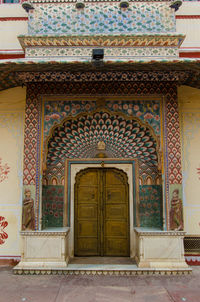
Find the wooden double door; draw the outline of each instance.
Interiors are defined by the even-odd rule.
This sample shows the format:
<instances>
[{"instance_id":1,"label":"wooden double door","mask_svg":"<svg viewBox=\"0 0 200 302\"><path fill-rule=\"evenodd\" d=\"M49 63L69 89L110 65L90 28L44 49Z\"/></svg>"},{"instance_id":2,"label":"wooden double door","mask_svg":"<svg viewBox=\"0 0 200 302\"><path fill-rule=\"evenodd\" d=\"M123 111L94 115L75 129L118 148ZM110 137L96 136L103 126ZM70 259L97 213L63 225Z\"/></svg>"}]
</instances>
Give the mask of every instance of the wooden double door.
<instances>
[{"instance_id":1,"label":"wooden double door","mask_svg":"<svg viewBox=\"0 0 200 302\"><path fill-rule=\"evenodd\" d=\"M75 256L130 256L129 245L129 201L127 176L123 171L113 168L89 168L78 173L76 177L75 192Z\"/></svg>"}]
</instances>

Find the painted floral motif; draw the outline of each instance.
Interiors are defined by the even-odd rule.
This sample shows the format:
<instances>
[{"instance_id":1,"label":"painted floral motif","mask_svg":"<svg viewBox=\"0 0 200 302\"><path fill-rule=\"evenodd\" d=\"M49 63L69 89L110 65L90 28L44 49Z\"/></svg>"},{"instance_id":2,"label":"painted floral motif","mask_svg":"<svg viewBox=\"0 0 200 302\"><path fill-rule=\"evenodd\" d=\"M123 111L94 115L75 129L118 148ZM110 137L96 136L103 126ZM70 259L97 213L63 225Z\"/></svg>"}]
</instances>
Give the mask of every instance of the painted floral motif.
<instances>
[{"instance_id":1,"label":"painted floral motif","mask_svg":"<svg viewBox=\"0 0 200 302\"><path fill-rule=\"evenodd\" d=\"M63 211L64 199L63 200L64 193L64 186L58 186L51 185L47 186L43 186L42 192L43 196L43 226L48 227L55 227L55 226L59 227L63 226Z\"/></svg>"},{"instance_id":2,"label":"painted floral motif","mask_svg":"<svg viewBox=\"0 0 200 302\"><path fill-rule=\"evenodd\" d=\"M3 166L2 161L2 160L0 157L0 183L4 181L4 180L8 178L8 174L10 171L10 166L9 168L8 164L4 164Z\"/></svg>"},{"instance_id":3,"label":"painted floral motif","mask_svg":"<svg viewBox=\"0 0 200 302\"><path fill-rule=\"evenodd\" d=\"M143 100L145 101L126 101L128 102L120 101L107 101L106 106L112 111L120 111L130 116L135 116L147 123L152 127L157 135L161 134L160 133L160 105L159 101L154 100L148 101Z\"/></svg>"},{"instance_id":4,"label":"painted floral motif","mask_svg":"<svg viewBox=\"0 0 200 302\"><path fill-rule=\"evenodd\" d=\"M131 60L135 57L155 57L153 58L162 57L178 57L178 48L172 47L127 47L129 48L123 47L108 48L110 47L104 49L104 59L110 59L110 57L114 57L125 58L129 57ZM67 56L69 57L80 58L84 56L90 59L92 55L92 51L93 47L50 47L27 47L26 50L26 57L63 57Z\"/></svg>"},{"instance_id":5,"label":"painted floral motif","mask_svg":"<svg viewBox=\"0 0 200 302\"><path fill-rule=\"evenodd\" d=\"M162 217L161 213L162 205L162 186L158 185L142 185L144 186L140 186L140 226L143 227L161 227L162 221L161 217Z\"/></svg>"},{"instance_id":6,"label":"painted floral motif","mask_svg":"<svg viewBox=\"0 0 200 302\"><path fill-rule=\"evenodd\" d=\"M8 237L8 234L3 230L7 227L8 223L5 219L4 217L0 216L0 245L5 243L5 241Z\"/></svg>"},{"instance_id":7,"label":"painted floral motif","mask_svg":"<svg viewBox=\"0 0 200 302\"><path fill-rule=\"evenodd\" d=\"M160 105L159 101L155 100L148 101L144 100L138 101L133 100L129 101L121 101L115 100L117 101L106 101L106 107L110 110L116 112L122 112L130 116L135 116L139 118L143 121L150 125L155 131L156 135L160 135ZM66 117L71 115L75 116L82 112L90 112L96 109L96 101L89 101L85 100L79 101L78 100L74 101L59 101L59 98L58 101L49 101L45 102L44 107L44 136L47 137L52 126L58 124Z\"/></svg>"},{"instance_id":8,"label":"painted floral motif","mask_svg":"<svg viewBox=\"0 0 200 302\"><path fill-rule=\"evenodd\" d=\"M129 9L120 9L118 4L114 3L96 3L86 4L85 10L77 10L74 5L65 3L61 4L50 4L50 3L37 6L36 5L34 10L30 11L29 24L29 34L54 34L66 35L64 34L72 35L83 34L87 35L104 34L129 34L147 32L154 32L158 33L165 32L175 32L175 24L174 11L170 8L168 3L163 2L161 3L130 3Z\"/></svg>"},{"instance_id":9,"label":"painted floral motif","mask_svg":"<svg viewBox=\"0 0 200 302\"><path fill-rule=\"evenodd\" d=\"M57 100L59 101L55 101L45 102L45 106L44 110L45 114L44 123L44 135L46 136L53 125L60 123L61 120L69 115L74 116L82 112L90 112L96 108L96 102L92 101L77 101L73 102L71 101L67 102L61 101Z\"/></svg>"}]
</instances>

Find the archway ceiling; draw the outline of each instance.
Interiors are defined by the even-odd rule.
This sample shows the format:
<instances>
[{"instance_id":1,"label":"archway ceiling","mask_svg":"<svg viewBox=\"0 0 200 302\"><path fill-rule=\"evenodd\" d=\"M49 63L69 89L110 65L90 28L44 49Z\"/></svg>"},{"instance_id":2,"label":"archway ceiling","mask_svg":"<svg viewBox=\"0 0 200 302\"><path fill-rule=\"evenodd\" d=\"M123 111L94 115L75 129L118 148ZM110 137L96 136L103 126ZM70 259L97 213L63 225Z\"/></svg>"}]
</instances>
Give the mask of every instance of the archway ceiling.
<instances>
[{"instance_id":1,"label":"archway ceiling","mask_svg":"<svg viewBox=\"0 0 200 302\"><path fill-rule=\"evenodd\" d=\"M43 75L39 80L39 72L71 72L102 71L131 71L138 72L142 71L149 72L180 72L182 73L179 79L177 80L179 84L200 88L200 60L192 59L161 60L150 60L110 61L104 61L104 66L96 67L89 61L84 61L80 62L76 61L67 61L62 59L51 61L47 59L41 61L37 59L30 61L27 59L18 59L14 60L0 60L0 91L6 89L22 85L28 82L37 82L37 76L39 81L53 81L57 80L55 78L48 80L48 78L44 79ZM28 80L19 76L22 72L36 73L36 77L31 80L30 77Z\"/></svg>"},{"instance_id":2,"label":"archway ceiling","mask_svg":"<svg viewBox=\"0 0 200 302\"><path fill-rule=\"evenodd\" d=\"M48 142L47 165L56 165L58 162L63 161L67 158L93 158L98 151L97 148L98 141L104 141L106 145L106 151L114 158L137 158L153 166L157 165L156 141L153 137L149 128L135 120L126 120L123 116L116 114L110 114L101 110L100 112L78 117L77 119L65 121L62 125L55 128L51 137Z\"/></svg>"}]
</instances>

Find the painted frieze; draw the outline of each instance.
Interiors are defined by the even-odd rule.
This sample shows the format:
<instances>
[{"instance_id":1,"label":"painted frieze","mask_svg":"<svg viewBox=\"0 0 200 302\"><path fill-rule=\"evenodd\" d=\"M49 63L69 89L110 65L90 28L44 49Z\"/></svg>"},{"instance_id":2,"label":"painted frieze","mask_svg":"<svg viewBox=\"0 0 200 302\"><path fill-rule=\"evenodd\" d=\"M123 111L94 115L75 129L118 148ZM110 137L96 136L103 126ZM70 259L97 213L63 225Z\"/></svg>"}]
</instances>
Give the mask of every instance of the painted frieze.
<instances>
[{"instance_id":1,"label":"painted frieze","mask_svg":"<svg viewBox=\"0 0 200 302\"><path fill-rule=\"evenodd\" d=\"M125 100L106 100L105 107L111 111L116 112L121 112L125 114L130 117L134 116L139 119L148 124L154 129L156 135L160 135L160 100L145 100L145 97L143 101L131 99L127 101ZM45 137L47 137L52 126L59 124L62 120L68 116L72 115L74 117L83 112L90 112L97 108L96 101L84 99L80 100L72 101L74 100L65 101L59 100L59 96L57 101L45 101L44 106L44 129Z\"/></svg>"},{"instance_id":2,"label":"painted frieze","mask_svg":"<svg viewBox=\"0 0 200 302\"><path fill-rule=\"evenodd\" d=\"M49 34L60 35L80 35L113 34L128 34L140 32L175 32L175 21L174 10L172 10L167 2L147 3L137 2L131 3L127 9L120 9L118 3L98 3L86 3L84 9L76 9L75 4L71 3L53 4L49 3L41 5L34 4L34 10L30 10L29 15L28 31L30 35L45 35Z\"/></svg>"},{"instance_id":3,"label":"painted frieze","mask_svg":"<svg viewBox=\"0 0 200 302\"><path fill-rule=\"evenodd\" d=\"M117 47L111 48L112 47L106 48L105 46L104 51L104 60L115 59L129 59L145 57L148 58L162 58L167 57L168 59L178 57L178 48L174 47L125 47L121 48ZM89 47L55 47L27 47L25 52L27 57L32 58L51 57L61 57L65 58L67 56L68 60L73 59L83 60L83 58L89 60L92 58L92 52L93 46Z\"/></svg>"}]
</instances>

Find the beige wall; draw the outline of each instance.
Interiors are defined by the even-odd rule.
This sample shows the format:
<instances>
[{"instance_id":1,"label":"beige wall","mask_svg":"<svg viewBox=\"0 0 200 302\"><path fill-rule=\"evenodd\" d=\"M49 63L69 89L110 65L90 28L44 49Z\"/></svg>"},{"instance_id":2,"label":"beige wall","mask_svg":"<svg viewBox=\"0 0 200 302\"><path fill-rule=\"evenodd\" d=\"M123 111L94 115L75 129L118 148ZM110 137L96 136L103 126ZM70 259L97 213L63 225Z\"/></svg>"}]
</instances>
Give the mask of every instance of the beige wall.
<instances>
[{"instance_id":1,"label":"beige wall","mask_svg":"<svg viewBox=\"0 0 200 302\"><path fill-rule=\"evenodd\" d=\"M0 23L0 50L21 49L21 47L18 41L17 36L27 34L28 30L28 21L5 21ZM200 19L176 19L177 27L177 32L180 33L186 34L186 38L181 47L188 47L192 48L196 47L200 47L200 41L199 37L200 27ZM1 4L0 9L0 17L27 17L28 15L22 7L21 4ZM176 13L176 15L200 15L200 7L199 2L195 1L196 2L184 2L180 8Z\"/></svg>"},{"instance_id":2,"label":"beige wall","mask_svg":"<svg viewBox=\"0 0 200 302\"><path fill-rule=\"evenodd\" d=\"M181 33L186 35L186 37L182 45L181 44L181 48L187 47L188 48L200 47L200 41L199 37L200 29L200 19L193 19L189 18L191 19L177 19L176 22L176 29L178 33ZM182 15L200 15L200 6L199 2L195 1L193 2L183 2L176 14L177 16Z\"/></svg>"},{"instance_id":3,"label":"beige wall","mask_svg":"<svg viewBox=\"0 0 200 302\"><path fill-rule=\"evenodd\" d=\"M3 244L0 245L0 257L5 256L15 256L20 255L19 236L19 232L21 225L21 210L22 196L23 150L23 139L24 115L26 92L25 88L18 87L0 92L0 136L1 140L0 147L0 154L1 162L0 166L5 167L5 163L10 169L6 177L2 182L2 177L0 177L0 216L3 216L8 223L8 225L4 230L8 235L8 237ZM2 234L2 228L0 225L0 231Z\"/></svg>"},{"instance_id":4,"label":"beige wall","mask_svg":"<svg viewBox=\"0 0 200 302\"><path fill-rule=\"evenodd\" d=\"M181 86L178 90L178 94L180 110L182 127L182 153L183 175L183 195L184 213L184 217L185 231L189 234L200 234L200 174L198 174L198 168L200 170L200 90L193 88L185 86Z\"/></svg>"},{"instance_id":5,"label":"beige wall","mask_svg":"<svg viewBox=\"0 0 200 302\"><path fill-rule=\"evenodd\" d=\"M0 21L0 51L5 50L17 50L21 49L21 46L17 38L18 35L22 35L27 34L28 28L28 22L26 21ZM10 17L27 17L28 15L22 7L21 4L1 4L0 7L0 16L1 18Z\"/></svg>"}]
</instances>

